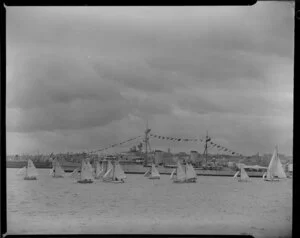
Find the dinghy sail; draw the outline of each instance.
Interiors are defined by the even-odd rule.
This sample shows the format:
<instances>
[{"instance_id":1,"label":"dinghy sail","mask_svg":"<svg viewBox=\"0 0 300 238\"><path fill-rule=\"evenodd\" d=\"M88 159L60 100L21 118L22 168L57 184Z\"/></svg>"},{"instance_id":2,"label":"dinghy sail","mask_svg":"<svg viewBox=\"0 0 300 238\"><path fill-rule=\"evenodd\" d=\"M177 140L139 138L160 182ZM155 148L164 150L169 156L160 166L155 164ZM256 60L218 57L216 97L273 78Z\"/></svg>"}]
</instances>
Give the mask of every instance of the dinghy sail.
<instances>
[{"instance_id":1,"label":"dinghy sail","mask_svg":"<svg viewBox=\"0 0 300 238\"><path fill-rule=\"evenodd\" d=\"M184 183L186 180L186 175L179 161L177 161L177 168L176 168L174 173L171 174L173 174L171 179L172 179L174 183Z\"/></svg>"},{"instance_id":2,"label":"dinghy sail","mask_svg":"<svg viewBox=\"0 0 300 238\"><path fill-rule=\"evenodd\" d=\"M240 177L238 181L241 182L246 182L250 180L248 175L244 168L245 167L241 167L240 173Z\"/></svg>"},{"instance_id":3,"label":"dinghy sail","mask_svg":"<svg viewBox=\"0 0 300 238\"><path fill-rule=\"evenodd\" d=\"M24 180L37 180L37 178L38 174L36 169L32 161L32 160L29 159L27 164L26 171L25 175Z\"/></svg>"},{"instance_id":4,"label":"dinghy sail","mask_svg":"<svg viewBox=\"0 0 300 238\"><path fill-rule=\"evenodd\" d=\"M278 150L277 146L276 146L272 157L266 173L263 177L265 181L279 181L279 179L282 179L286 178L286 174L285 173L282 164L281 165L280 159L278 155Z\"/></svg>"},{"instance_id":5,"label":"dinghy sail","mask_svg":"<svg viewBox=\"0 0 300 238\"><path fill-rule=\"evenodd\" d=\"M149 179L160 179L160 175L159 172L155 166L155 164L152 164L151 171L151 176L150 174Z\"/></svg>"},{"instance_id":6,"label":"dinghy sail","mask_svg":"<svg viewBox=\"0 0 300 238\"><path fill-rule=\"evenodd\" d=\"M195 171L192 165L193 164L187 163L186 166L186 182L196 182L197 176Z\"/></svg>"},{"instance_id":7,"label":"dinghy sail","mask_svg":"<svg viewBox=\"0 0 300 238\"><path fill-rule=\"evenodd\" d=\"M51 170L50 171L50 175L55 178L57 178L64 177L65 173L60 164L58 160L57 159L56 157L52 162L52 166L53 166Z\"/></svg>"},{"instance_id":8,"label":"dinghy sail","mask_svg":"<svg viewBox=\"0 0 300 238\"><path fill-rule=\"evenodd\" d=\"M82 160L80 176L80 179L76 182L81 183L93 183L93 177L92 172L90 168L86 162L85 160Z\"/></svg>"},{"instance_id":9,"label":"dinghy sail","mask_svg":"<svg viewBox=\"0 0 300 238\"><path fill-rule=\"evenodd\" d=\"M239 171L237 172L236 173L233 178L235 178L239 177L238 181L241 182L245 182L250 181L250 179L246 171L245 170L243 165L240 165L239 167Z\"/></svg>"}]
</instances>

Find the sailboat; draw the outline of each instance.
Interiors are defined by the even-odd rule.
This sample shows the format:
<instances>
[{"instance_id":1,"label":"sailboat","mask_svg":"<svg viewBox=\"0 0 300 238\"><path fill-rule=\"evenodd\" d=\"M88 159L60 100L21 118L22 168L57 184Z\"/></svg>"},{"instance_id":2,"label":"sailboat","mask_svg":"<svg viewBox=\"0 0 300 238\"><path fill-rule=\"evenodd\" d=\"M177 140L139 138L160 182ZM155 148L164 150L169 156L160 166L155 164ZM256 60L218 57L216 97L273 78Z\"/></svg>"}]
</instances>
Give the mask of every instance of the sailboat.
<instances>
[{"instance_id":1,"label":"sailboat","mask_svg":"<svg viewBox=\"0 0 300 238\"><path fill-rule=\"evenodd\" d=\"M278 181L287 177L285 173L282 165L280 161L280 159L278 155L278 150L277 146L276 146L272 157L266 173L263 175L263 179L266 181Z\"/></svg>"},{"instance_id":2,"label":"sailboat","mask_svg":"<svg viewBox=\"0 0 300 238\"><path fill-rule=\"evenodd\" d=\"M92 172L90 168L85 160L82 160L81 166L81 170L79 178L80 179L76 182L81 183L93 183L93 177Z\"/></svg>"},{"instance_id":3,"label":"sailboat","mask_svg":"<svg viewBox=\"0 0 300 238\"><path fill-rule=\"evenodd\" d=\"M185 183L186 179L186 175L185 172L182 167L178 159L177 164L177 168L172 171L171 176L170 175L171 181L172 179L174 183Z\"/></svg>"},{"instance_id":4,"label":"sailboat","mask_svg":"<svg viewBox=\"0 0 300 238\"><path fill-rule=\"evenodd\" d=\"M238 177L239 174L240 176L238 180L240 182L246 182L250 180L249 176L248 175L243 166L240 166L240 170L234 175L234 178L236 178Z\"/></svg>"},{"instance_id":5,"label":"sailboat","mask_svg":"<svg viewBox=\"0 0 300 238\"><path fill-rule=\"evenodd\" d=\"M117 161L113 162L113 165L109 160L108 165L108 169L106 173L104 174L103 178L103 182L120 183L124 183L124 178L125 180L126 176L123 170L120 165Z\"/></svg>"},{"instance_id":6,"label":"sailboat","mask_svg":"<svg viewBox=\"0 0 300 238\"><path fill-rule=\"evenodd\" d=\"M56 157L52 162L52 166L53 166L51 170L50 168L50 175L55 178L59 178L64 177L65 173Z\"/></svg>"},{"instance_id":7,"label":"sailboat","mask_svg":"<svg viewBox=\"0 0 300 238\"><path fill-rule=\"evenodd\" d=\"M160 175L159 172L155 166L154 162L151 167L144 175L144 176L149 178L150 179L160 179Z\"/></svg>"},{"instance_id":8,"label":"sailboat","mask_svg":"<svg viewBox=\"0 0 300 238\"><path fill-rule=\"evenodd\" d=\"M32 161L32 160L29 159L27 164L26 169L24 180L37 180L37 178L38 174L36 169Z\"/></svg>"},{"instance_id":9,"label":"sailboat","mask_svg":"<svg viewBox=\"0 0 300 238\"><path fill-rule=\"evenodd\" d=\"M186 182L189 183L193 183L191 182L195 183L197 179L197 175L192 165L193 164L187 163L186 166Z\"/></svg>"}]
</instances>

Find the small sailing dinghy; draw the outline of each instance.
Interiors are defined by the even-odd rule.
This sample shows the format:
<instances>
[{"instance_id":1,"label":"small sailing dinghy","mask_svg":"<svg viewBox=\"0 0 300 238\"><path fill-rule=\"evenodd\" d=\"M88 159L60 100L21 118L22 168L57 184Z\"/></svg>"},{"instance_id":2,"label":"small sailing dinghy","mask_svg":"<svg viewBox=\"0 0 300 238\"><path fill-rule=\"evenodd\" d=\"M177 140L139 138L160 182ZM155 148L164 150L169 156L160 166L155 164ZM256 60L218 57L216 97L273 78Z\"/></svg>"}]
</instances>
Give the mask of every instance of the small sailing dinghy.
<instances>
[{"instance_id":1,"label":"small sailing dinghy","mask_svg":"<svg viewBox=\"0 0 300 238\"><path fill-rule=\"evenodd\" d=\"M50 171L50 175L55 178L60 178L64 177L65 173L60 164L58 160L57 159L56 157L54 160L53 158L52 165L53 166L52 169Z\"/></svg>"},{"instance_id":2,"label":"small sailing dinghy","mask_svg":"<svg viewBox=\"0 0 300 238\"><path fill-rule=\"evenodd\" d=\"M104 174L103 178L103 182L118 183L124 183L124 178L125 180L126 176L123 170L120 165L117 161L114 161L113 164L109 161L108 162L108 169L106 173Z\"/></svg>"},{"instance_id":3,"label":"small sailing dinghy","mask_svg":"<svg viewBox=\"0 0 300 238\"><path fill-rule=\"evenodd\" d=\"M195 183L197 179L197 175L192 165L193 164L187 163L186 166L186 182L189 183Z\"/></svg>"},{"instance_id":4,"label":"small sailing dinghy","mask_svg":"<svg viewBox=\"0 0 300 238\"><path fill-rule=\"evenodd\" d=\"M173 170L171 176L171 181L172 179L174 183L185 183L186 179L186 175L185 172L182 167L179 161L177 161L177 168Z\"/></svg>"},{"instance_id":5,"label":"small sailing dinghy","mask_svg":"<svg viewBox=\"0 0 300 238\"><path fill-rule=\"evenodd\" d=\"M150 169L146 172L144 176L149 178L150 179L160 179L160 175L159 172L155 166L155 164L153 163Z\"/></svg>"},{"instance_id":6,"label":"small sailing dinghy","mask_svg":"<svg viewBox=\"0 0 300 238\"><path fill-rule=\"evenodd\" d=\"M263 178L266 181L280 181L280 179L284 179L287 178L282 165L280 161L280 159L278 155L278 150L277 146L276 146L272 157L266 173L264 173Z\"/></svg>"},{"instance_id":7,"label":"small sailing dinghy","mask_svg":"<svg viewBox=\"0 0 300 238\"><path fill-rule=\"evenodd\" d=\"M239 175L239 177L238 181L241 182L246 182L250 181L250 179L248 175L243 166L240 166L240 170L234 175L234 178L237 178Z\"/></svg>"},{"instance_id":8,"label":"small sailing dinghy","mask_svg":"<svg viewBox=\"0 0 300 238\"><path fill-rule=\"evenodd\" d=\"M93 183L93 177L92 172L90 168L85 160L82 160L81 167L80 177L78 181L76 182L81 183Z\"/></svg>"},{"instance_id":9,"label":"small sailing dinghy","mask_svg":"<svg viewBox=\"0 0 300 238\"><path fill-rule=\"evenodd\" d=\"M26 169L24 180L37 180L37 178L38 174L36 169L32 161L32 160L29 159L27 164Z\"/></svg>"}]
</instances>

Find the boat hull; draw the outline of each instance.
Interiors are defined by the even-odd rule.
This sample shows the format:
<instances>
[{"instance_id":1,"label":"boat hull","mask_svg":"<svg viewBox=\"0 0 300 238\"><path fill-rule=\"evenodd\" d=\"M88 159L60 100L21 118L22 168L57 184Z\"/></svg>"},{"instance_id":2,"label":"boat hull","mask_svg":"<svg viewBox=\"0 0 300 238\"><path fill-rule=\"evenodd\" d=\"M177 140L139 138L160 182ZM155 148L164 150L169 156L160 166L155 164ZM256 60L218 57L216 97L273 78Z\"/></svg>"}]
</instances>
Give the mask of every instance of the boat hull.
<instances>
[{"instance_id":1,"label":"boat hull","mask_svg":"<svg viewBox=\"0 0 300 238\"><path fill-rule=\"evenodd\" d=\"M249 180L243 180L239 179L238 182L249 182Z\"/></svg>"},{"instance_id":2,"label":"boat hull","mask_svg":"<svg viewBox=\"0 0 300 238\"><path fill-rule=\"evenodd\" d=\"M53 175L55 176L52 175L53 178L63 178L65 176L59 175L61 176L57 176Z\"/></svg>"},{"instance_id":3,"label":"boat hull","mask_svg":"<svg viewBox=\"0 0 300 238\"><path fill-rule=\"evenodd\" d=\"M281 180L277 179L264 179L264 181L273 182L279 182Z\"/></svg>"},{"instance_id":4,"label":"boat hull","mask_svg":"<svg viewBox=\"0 0 300 238\"><path fill-rule=\"evenodd\" d=\"M110 183L116 183L114 184L119 183L124 183L124 179L123 181L121 180L103 180L103 182Z\"/></svg>"},{"instance_id":5,"label":"boat hull","mask_svg":"<svg viewBox=\"0 0 300 238\"><path fill-rule=\"evenodd\" d=\"M153 180L154 179L160 179L160 177L159 176L155 176L151 177L151 176L148 178Z\"/></svg>"},{"instance_id":6,"label":"boat hull","mask_svg":"<svg viewBox=\"0 0 300 238\"><path fill-rule=\"evenodd\" d=\"M24 180L37 180L37 178L35 177L25 177Z\"/></svg>"},{"instance_id":7,"label":"boat hull","mask_svg":"<svg viewBox=\"0 0 300 238\"><path fill-rule=\"evenodd\" d=\"M173 180L173 183L185 183L187 181L181 180L175 180L177 179Z\"/></svg>"},{"instance_id":8,"label":"boat hull","mask_svg":"<svg viewBox=\"0 0 300 238\"><path fill-rule=\"evenodd\" d=\"M186 180L186 183L196 183L197 178L194 178Z\"/></svg>"},{"instance_id":9,"label":"boat hull","mask_svg":"<svg viewBox=\"0 0 300 238\"><path fill-rule=\"evenodd\" d=\"M93 183L93 181L89 179L84 179L86 180L78 180L77 183L87 184L92 183Z\"/></svg>"}]
</instances>

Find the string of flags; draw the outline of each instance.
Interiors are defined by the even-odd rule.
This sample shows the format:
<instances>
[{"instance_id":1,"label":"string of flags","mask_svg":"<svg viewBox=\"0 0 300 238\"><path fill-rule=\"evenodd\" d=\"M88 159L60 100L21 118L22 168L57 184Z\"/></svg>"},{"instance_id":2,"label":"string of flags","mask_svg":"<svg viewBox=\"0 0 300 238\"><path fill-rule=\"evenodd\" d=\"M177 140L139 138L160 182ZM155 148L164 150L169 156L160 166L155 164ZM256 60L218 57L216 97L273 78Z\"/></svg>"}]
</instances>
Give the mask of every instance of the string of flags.
<instances>
[{"instance_id":1,"label":"string of flags","mask_svg":"<svg viewBox=\"0 0 300 238\"><path fill-rule=\"evenodd\" d=\"M119 143L113 144L101 149L92 151L90 153L100 152L105 150L119 146L129 142L137 139L143 136L139 136L132 138L121 142Z\"/></svg>"},{"instance_id":2,"label":"string of flags","mask_svg":"<svg viewBox=\"0 0 300 238\"><path fill-rule=\"evenodd\" d=\"M154 134L150 134L149 133L150 137L162 140L166 140L178 142L199 142L203 143L207 142L208 148L212 149L216 149L219 151L225 152L230 154L231 155L243 156L242 155L242 154L235 152L225 147L213 142L211 138L210 137L204 138L192 139L180 138L176 138L164 136L162 136Z\"/></svg>"}]
</instances>

